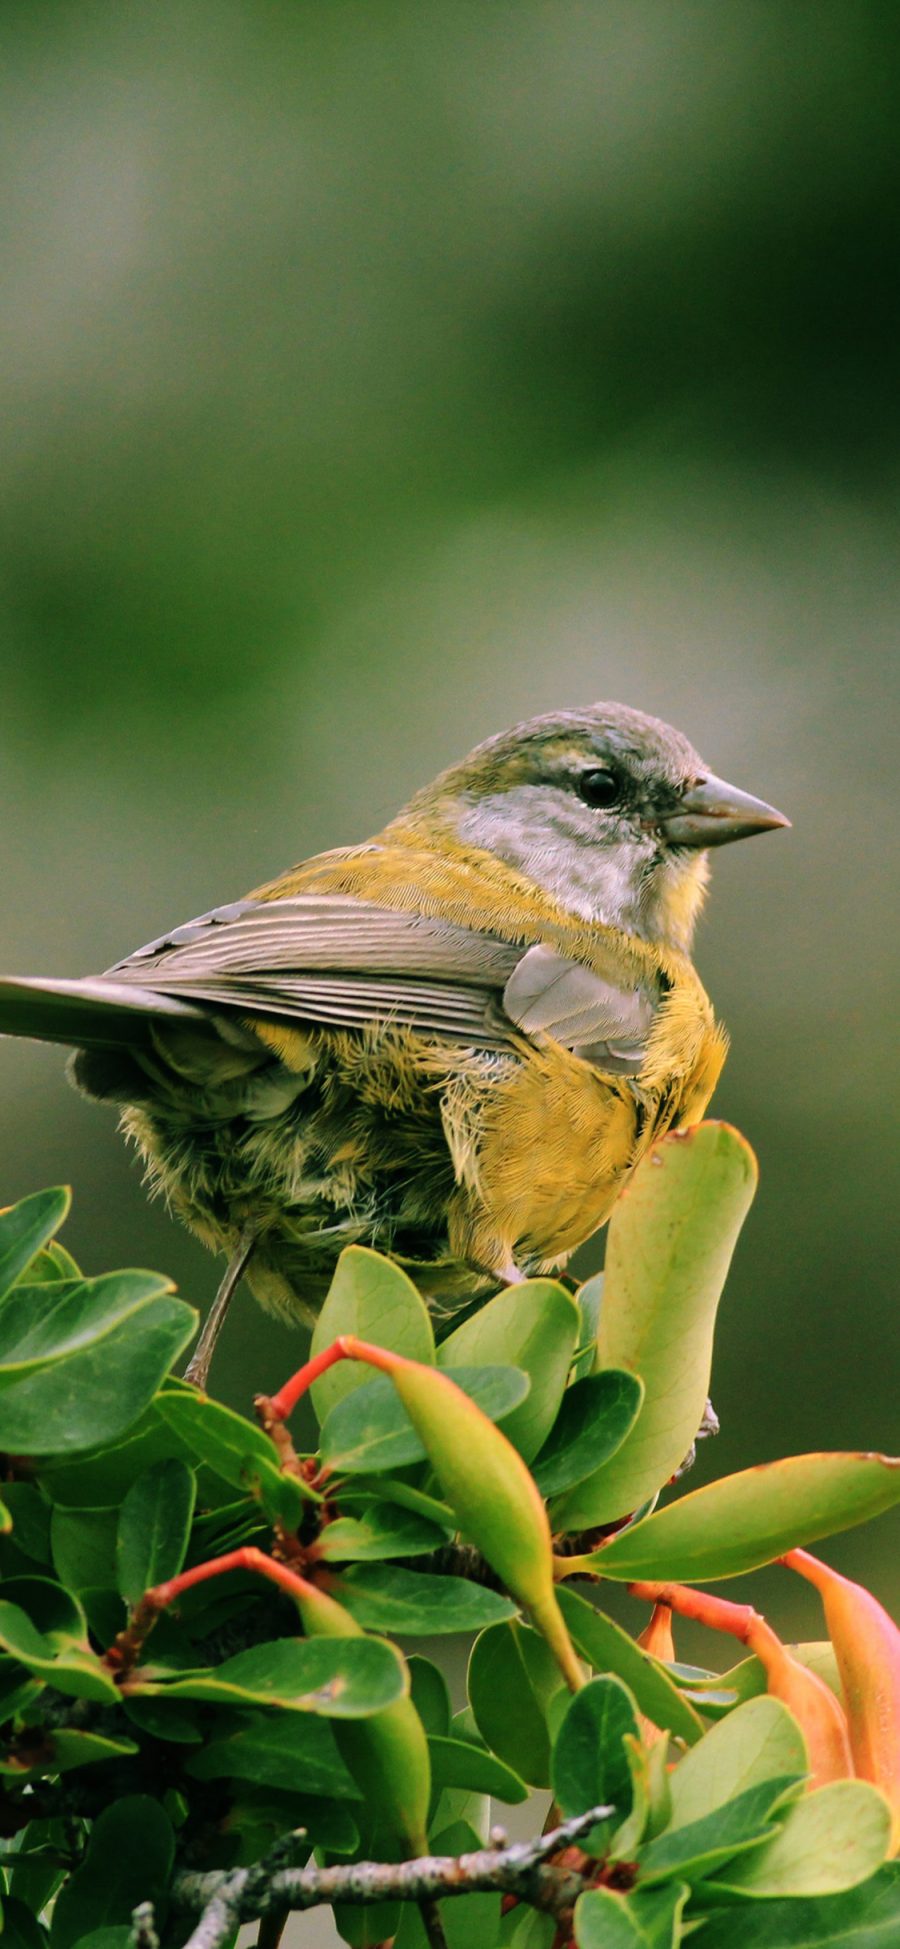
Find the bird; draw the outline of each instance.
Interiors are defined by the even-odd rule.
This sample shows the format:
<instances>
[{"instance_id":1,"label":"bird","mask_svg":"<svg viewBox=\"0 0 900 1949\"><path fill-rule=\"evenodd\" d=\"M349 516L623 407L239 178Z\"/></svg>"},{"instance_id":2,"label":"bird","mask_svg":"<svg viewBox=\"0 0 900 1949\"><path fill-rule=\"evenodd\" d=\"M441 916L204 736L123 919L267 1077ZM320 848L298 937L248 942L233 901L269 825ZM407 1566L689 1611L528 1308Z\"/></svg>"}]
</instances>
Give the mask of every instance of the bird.
<instances>
[{"instance_id":1,"label":"bird","mask_svg":"<svg viewBox=\"0 0 900 1949\"><path fill-rule=\"evenodd\" d=\"M574 1250L602 1227L636 1164L659 1135L702 1119L726 1058L727 1038L691 960L694 930L707 888L710 848L791 823L780 811L716 776L678 729L627 705L604 703L538 715L486 740L415 795L371 840L318 855L135 951L100 975L77 979L0 979L0 1032L69 1044L71 1080L89 1097L119 1106L121 1128L142 1155L150 1188L228 1265L186 1377L205 1388L213 1344L241 1277L264 1308L293 1320L315 1320L343 1248L358 1243L385 1253L405 1268L439 1319L528 1277L561 1274Z\"/></svg>"}]
</instances>

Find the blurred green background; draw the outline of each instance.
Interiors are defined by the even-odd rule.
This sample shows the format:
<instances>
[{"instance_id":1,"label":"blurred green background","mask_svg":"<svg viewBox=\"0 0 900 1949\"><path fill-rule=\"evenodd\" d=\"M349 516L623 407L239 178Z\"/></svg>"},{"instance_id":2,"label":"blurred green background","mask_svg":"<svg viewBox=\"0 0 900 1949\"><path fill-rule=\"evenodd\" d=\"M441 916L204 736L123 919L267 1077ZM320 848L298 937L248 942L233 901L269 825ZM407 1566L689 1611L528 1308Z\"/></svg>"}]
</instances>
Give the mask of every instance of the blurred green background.
<instances>
[{"instance_id":1,"label":"blurred green background","mask_svg":"<svg viewBox=\"0 0 900 1949\"><path fill-rule=\"evenodd\" d=\"M897 418L898 39L896 9L884 5L542 0L495 5L390 3L42 4L2 11L3 710L0 718L3 963L11 972L84 973L320 848L365 837L414 787L481 737L539 709L615 697L673 719L725 776L787 809L795 829L719 856L697 959L734 1042L716 1106L759 1150L762 1183L723 1305L714 1392L724 1432L703 1450L695 1479L805 1447L896 1445L898 1421L887 1164L897 1092L889 995L888 795L896 774ZM0 1197L71 1179L76 1203L66 1238L90 1269L141 1261L169 1270L190 1300L207 1303L219 1269L146 1198L108 1114L65 1088L58 1051L6 1042L0 1051ZM305 1344L263 1321L244 1295L230 1323L216 1379L234 1402L275 1383ZM886 1521L828 1546L833 1561L900 1599ZM776 1620L807 1637L820 1631L813 1595L775 1572L755 1586Z\"/></svg>"}]
</instances>

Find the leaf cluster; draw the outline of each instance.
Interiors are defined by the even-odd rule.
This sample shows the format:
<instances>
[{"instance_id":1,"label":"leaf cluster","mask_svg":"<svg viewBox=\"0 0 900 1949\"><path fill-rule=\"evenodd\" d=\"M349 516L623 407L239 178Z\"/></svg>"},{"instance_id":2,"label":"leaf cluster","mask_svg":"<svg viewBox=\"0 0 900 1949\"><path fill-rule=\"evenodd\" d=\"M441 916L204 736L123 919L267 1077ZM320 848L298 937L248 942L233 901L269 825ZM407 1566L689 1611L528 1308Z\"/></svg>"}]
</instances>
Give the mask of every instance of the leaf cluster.
<instances>
[{"instance_id":1,"label":"leaf cluster","mask_svg":"<svg viewBox=\"0 0 900 1949\"><path fill-rule=\"evenodd\" d=\"M64 1191L40 1193L0 1215L0 1575L0 1866L4 1949L126 1949L134 1906L149 1901L164 1945L187 1940L186 1877L249 1866L298 1829L297 1861L390 1863L409 1851L392 1812L413 1769L410 1723L427 1749L424 1818L430 1852L457 1855L485 1845L495 1811L548 1787L563 1817L610 1806L576 1851L581 1890L572 1912L480 1891L441 1904L450 1948L672 1949L699 1928L703 1946L881 1949L900 1937L900 1884L888 1855L889 1809L875 1786L850 1778L808 1792L805 1737L753 1657L722 1675L655 1657L596 1604L596 1582L730 1577L886 1508L900 1496L900 1473L875 1456L796 1456L654 1505L691 1445L707 1393L716 1307L755 1177L747 1145L721 1125L703 1125L643 1173L613 1219L605 1275L578 1290L540 1279L503 1293L440 1338L416 1288L395 1264L359 1247L345 1252L313 1338L314 1353L348 1332L449 1375L519 1452L547 1504L558 1556L560 1606L586 1682L572 1693L545 1638L478 1557L389 1378L347 1361L321 1374L311 1390L320 1432L314 1454L297 1456L258 1425L182 1383L171 1371L195 1330L195 1314L158 1275L133 1270L86 1278L55 1237L68 1205ZM139 1631L143 1594L191 1569L248 1547L294 1567L342 1609L346 1634L304 1635L291 1597L242 1566L194 1585ZM427 1939L416 1903L336 1906L345 1941L421 1949ZM393 1642L469 1633L467 1697L455 1710L439 1663ZM794 1650L836 1686L830 1646Z\"/></svg>"}]
</instances>

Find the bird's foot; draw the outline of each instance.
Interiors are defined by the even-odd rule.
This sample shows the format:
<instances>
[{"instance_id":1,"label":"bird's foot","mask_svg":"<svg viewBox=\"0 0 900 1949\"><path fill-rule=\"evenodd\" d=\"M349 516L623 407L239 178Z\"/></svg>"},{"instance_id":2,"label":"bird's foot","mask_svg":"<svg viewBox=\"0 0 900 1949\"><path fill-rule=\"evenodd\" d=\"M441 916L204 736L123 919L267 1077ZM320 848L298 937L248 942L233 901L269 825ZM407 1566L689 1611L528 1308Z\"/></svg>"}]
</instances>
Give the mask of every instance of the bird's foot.
<instances>
[{"instance_id":1,"label":"bird's foot","mask_svg":"<svg viewBox=\"0 0 900 1949\"><path fill-rule=\"evenodd\" d=\"M682 1463L671 1478L673 1482L677 1481L689 1472L696 1460L698 1441L717 1435L720 1431L720 1422L712 1403L711 1399L707 1399L700 1424L695 1437Z\"/></svg>"}]
</instances>

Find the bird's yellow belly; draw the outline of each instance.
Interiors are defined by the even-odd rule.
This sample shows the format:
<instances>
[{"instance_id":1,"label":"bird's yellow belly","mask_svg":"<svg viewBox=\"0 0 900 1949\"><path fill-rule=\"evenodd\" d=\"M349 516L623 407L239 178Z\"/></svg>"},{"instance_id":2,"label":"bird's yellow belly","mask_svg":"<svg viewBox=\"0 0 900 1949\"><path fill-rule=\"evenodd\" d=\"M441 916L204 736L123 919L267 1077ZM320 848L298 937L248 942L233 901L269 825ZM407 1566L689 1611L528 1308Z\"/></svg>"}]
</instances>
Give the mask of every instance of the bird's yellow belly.
<instances>
[{"instance_id":1,"label":"bird's yellow belly","mask_svg":"<svg viewBox=\"0 0 900 1949\"><path fill-rule=\"evenodd\" d=\"M500 1089L484 1113L475 1164L451 1214L451 1241L455 1249L479 1263L496 1267L539 1263L557 1267L604 1222L634 1160L640 1126L639 1101L629 1081L604 1077L563 1050L556 1048L529 1056Z\"/></svg>"}]
</instances>

